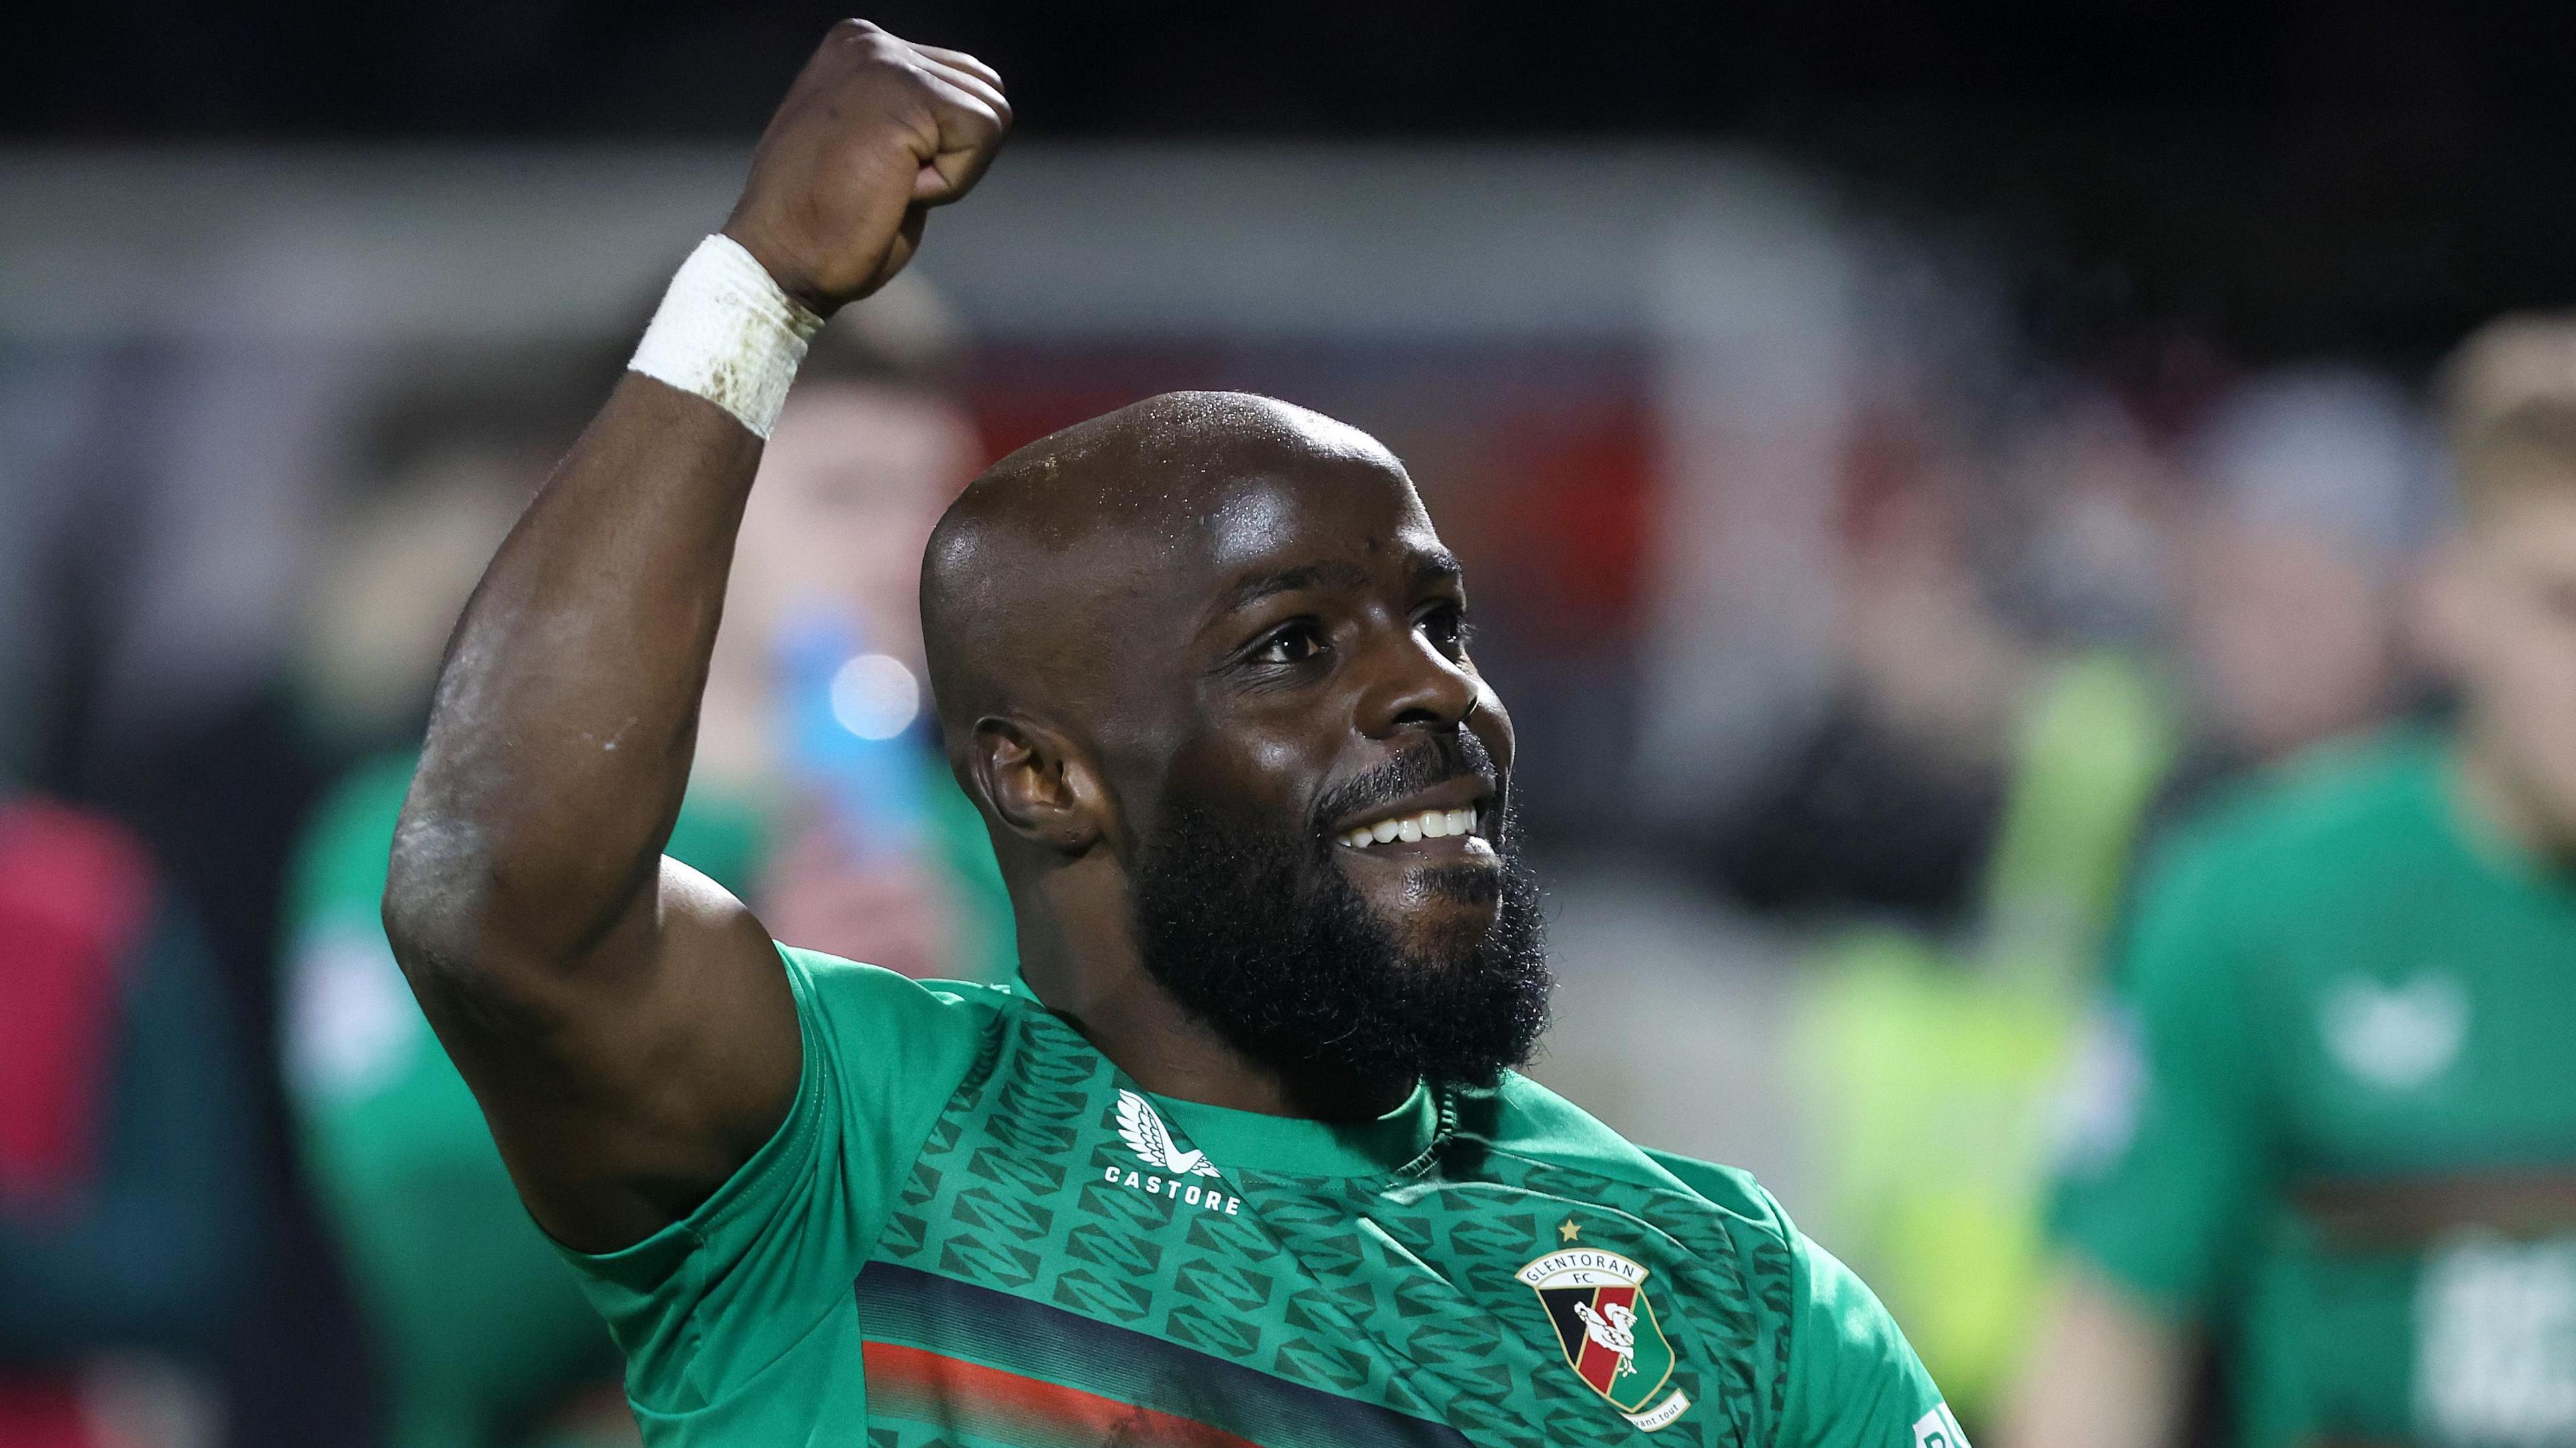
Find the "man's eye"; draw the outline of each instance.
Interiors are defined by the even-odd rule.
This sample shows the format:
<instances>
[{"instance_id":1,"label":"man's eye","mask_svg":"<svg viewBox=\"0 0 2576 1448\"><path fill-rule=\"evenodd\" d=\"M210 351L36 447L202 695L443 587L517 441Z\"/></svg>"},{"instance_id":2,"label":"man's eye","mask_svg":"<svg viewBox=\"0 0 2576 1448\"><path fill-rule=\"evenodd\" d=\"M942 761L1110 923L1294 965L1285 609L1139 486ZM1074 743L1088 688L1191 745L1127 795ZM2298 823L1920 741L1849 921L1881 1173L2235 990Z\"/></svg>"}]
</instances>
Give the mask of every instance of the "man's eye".
<instances>
[{"instance_id":1,"label":"man's eye","mask_svg":"<svg viewBox=\"0 0 2576 1448\"><path fill-rule=\"evenodd\" d=\"M1253 662L1269 664L1297 664L1313 658L1323 652L1324 642L1318 629L1311 623L1299 622L1285 627L1274 633L1257 646L1252 655Z\"/></svg>"},{"instance_id":2,"label":"man's eye","mask_svg":"<svg viewBox=\"0 0 2576 1448\"><path fill-rule=\"evenodd\" d=\"M1452 603L1443 603L1426 610L1417 621L1417 625L1434 646L1446 654L1456 655L1463 649L1469 631L1461 606Z\"/></svg>"}]
</instances>

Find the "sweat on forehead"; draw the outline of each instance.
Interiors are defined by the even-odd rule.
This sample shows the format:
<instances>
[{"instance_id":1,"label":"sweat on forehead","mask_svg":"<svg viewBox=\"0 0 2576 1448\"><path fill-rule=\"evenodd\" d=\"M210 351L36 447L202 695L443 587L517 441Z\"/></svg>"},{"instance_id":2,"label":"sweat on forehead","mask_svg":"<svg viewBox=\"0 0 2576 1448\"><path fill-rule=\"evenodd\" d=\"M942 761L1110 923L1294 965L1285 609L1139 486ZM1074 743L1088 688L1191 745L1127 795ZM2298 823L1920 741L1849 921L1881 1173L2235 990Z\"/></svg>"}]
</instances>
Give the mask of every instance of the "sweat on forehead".
<instances>
[{"instance_id":1,"label":"sweat on forehead","mask_svg":"<svg viewBox=\"0 0 2576 1448\"><path fill-rule=\"evenodd\" d=\"M1382 444L1354 427L1278 400L1232 392L1183 392L1159 395L1050 435L1010 454L971 484L942 518L928 545L922 576L922 610L934 691L951 732L979 715L1019 704L1033 693L1060 700L1081 684L1070 677L1105 641L1085 637L1119 601L1157 580L1139 574L1198 559L1214 562L1272 533L1279 495L1250 483L1361 478L1410 490L1401 466Z\"/></svg>"}]
</instances>

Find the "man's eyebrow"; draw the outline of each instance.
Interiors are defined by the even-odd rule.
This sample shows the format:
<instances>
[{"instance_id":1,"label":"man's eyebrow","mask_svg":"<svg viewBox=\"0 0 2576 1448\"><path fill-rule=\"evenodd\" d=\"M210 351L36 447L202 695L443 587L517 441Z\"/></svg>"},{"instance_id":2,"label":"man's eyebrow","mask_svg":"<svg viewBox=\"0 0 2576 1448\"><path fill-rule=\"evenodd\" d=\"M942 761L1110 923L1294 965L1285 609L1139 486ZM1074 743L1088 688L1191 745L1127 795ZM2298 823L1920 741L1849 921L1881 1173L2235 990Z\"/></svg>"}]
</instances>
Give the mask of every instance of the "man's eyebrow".
<instances>
[{"instance_id":1,"label":"man's eyebrow","mask_svg":"<svg viewBox=\"0 0 2576 1448\"><path fill-rule=\"evenodd\" d=\"M1243 579L1224 592L1209 613L1211 619L1224 617L1278 594L1323 586L1350 588L1365 587L1369 581L1368 571L1358 565L1341 561L1323 561L1299 565Z\"/></svg>"},{"instance_id":2,"label":"man's eyebrow","mask_svg":"<svg viewBox=\"0 0 2576 1448\"><path fill-rule=\"evenodd\" d=\"M1462 564L1456 556L1445 548L1434 547L1416 550L1412 571L1413 581L1418 584L1435 581L1457 581L1463 579L1464 572Z\"/></svg>"}]
</instances>

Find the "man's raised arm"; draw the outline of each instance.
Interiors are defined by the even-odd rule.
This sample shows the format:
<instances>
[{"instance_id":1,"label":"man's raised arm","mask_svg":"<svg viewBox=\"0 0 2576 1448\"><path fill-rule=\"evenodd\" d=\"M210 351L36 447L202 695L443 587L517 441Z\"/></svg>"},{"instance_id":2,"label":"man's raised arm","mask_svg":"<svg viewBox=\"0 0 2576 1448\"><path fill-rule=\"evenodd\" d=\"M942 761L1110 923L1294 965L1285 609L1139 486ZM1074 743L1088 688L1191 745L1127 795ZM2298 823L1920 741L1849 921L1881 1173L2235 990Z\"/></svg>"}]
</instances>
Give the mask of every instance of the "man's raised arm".
<instances>
[{"instance_id":1,"label":"man's raised arm","mask_svg":"<svg viewBox=\"0 0 2576 1448\"><path fill-rule=\"evenodd\" d=\"M997 76L970 56L905 43L861 21L838 24L797 79L761 141L745 191L723 229L684 268L634 365L519 522L476 589L450 646L420 767L397 833L383 913L394 948L440 1037L477 1093L519 1187L540 1222L569 1246L600 1251L632 1243L688 1212L755 1151L788 1111L802 1063L794 1004L766 933L737 900L661 854L687 784L700 699L742 510L783 386L817 317L880 287L911 258L928 208L962 197L1000 146L1010 121Z\"/></svg>"}]
</instances>

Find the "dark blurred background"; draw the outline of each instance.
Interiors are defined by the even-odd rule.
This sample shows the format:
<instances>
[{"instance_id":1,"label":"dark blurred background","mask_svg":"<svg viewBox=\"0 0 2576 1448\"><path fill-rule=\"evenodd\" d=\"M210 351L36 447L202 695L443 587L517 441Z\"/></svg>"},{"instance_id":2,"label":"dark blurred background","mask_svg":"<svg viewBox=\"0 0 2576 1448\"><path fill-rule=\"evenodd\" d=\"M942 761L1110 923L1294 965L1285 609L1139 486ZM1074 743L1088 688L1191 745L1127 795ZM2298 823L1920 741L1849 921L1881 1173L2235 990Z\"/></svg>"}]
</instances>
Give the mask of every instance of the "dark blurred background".
<instances>
[{"instance_id":1,"label":"dark blurred background","mask_svg":"<svg viewBox=\"0 0 2576 1448\"><path fill-rule=\"evenodd\" d=\"M1429 140L1471 138L1652 138L1749 142L1868 181L1888 202L1959 215L2048 256L2029 303L2073 342L2143 317L2203 326L2252 357L2334 346L2423 352L2515 297L2564 291L2575 263L2559 243L2576 166L2563 143L2576 113L2560 64L2576 43L2576 16L2557 6L2282 3L1595 5L1395 3L1296 6L892 4L873 16L899 33L934 33L1007 69L1028 138ZM465 3L424 7L112 4L27 11L0 61L0 134L42 143L321 143L685 139L736 141L754 133L832 11L782 3L719 6Z\"/></svg>"}]
</instances>

